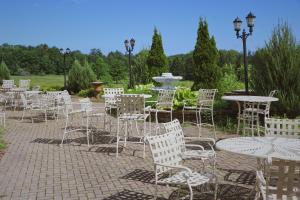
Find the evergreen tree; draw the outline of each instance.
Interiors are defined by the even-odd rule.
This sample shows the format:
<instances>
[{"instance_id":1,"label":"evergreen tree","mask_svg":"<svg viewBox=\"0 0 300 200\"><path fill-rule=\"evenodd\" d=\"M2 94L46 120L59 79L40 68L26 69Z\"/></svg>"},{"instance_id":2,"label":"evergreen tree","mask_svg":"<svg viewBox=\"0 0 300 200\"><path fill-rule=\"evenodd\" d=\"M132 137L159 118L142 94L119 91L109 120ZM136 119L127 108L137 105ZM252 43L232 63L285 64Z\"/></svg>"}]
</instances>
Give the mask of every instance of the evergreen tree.
<instances>
[{"instance_id":1,"label":"evergreen tree","mask_svg":"<svg viewBox=\"0 0 300 200\"><path fill-rule=\"evenodd\" d=\"M149 71L147 63L147 59L149 54L149 50L145 49L143 49L135 56L133 68L133 72L134 82L137 84L145 84L149 83L150 79L149 78Z\"/></svg>"},{"instance_id":2,"label":"evergreen tree","mask_svg":"<svg viewBox=\"0 0 300 200\"><path fill-rule=\"evenodd\" d=\"M0 82L2 85L3 80L6 80L10 78L10 73L8 68L4 61L2 59L0 66Z\"/></svg>"},{"instance_id":3,"label":"evergreen tree","mask_svg":"<svg viewBox=\"0 0 300 200\"><path fill-rule=\"evenodd\" d=\"M77 60L75 60L70 70L69 69L68 82L68 87L70 91L72 91L76 93L80 91L82 79L82 72L83 70L81 65L79 61Z\"/></svg>"},{"instance_id":4,"label":"evergreen tree","mask_svg":"<svg viewBox=\"0 0 300 200\"><path fill-rule=\"evenodd\" d=\"M217 87L221 74L220 68L217 66L218 56L218 52L215 41L214 37L210 37L209 35L207 22L201 18L200 19L196 44L193 53L193 59L195 64L194 69L194 83L192 87L193 90L197 90L201 88L217 88Z\"/></svg>"},{"instance_id":5,"label":"evergreen tree","mask_svg":"<svg viewBox=\"0 0 300 200\"><path fill-rule=\"evenodd\" d=\"M265 47L257 50L253 58L252 78L251 85L257 94L262 95L267 95L272 90L276 89L279 92L275 95L279 98L279 102L272 103L272 110L276 109L278 114L285 115L289 118L294 118L300 115L300 51L299 44L292 31L286 22L275 27L269 41L267 41Z\"/></svg>"},{"instance_id":6,"label":"evergreen tree","mask_svg":"<svg viewBox=\"0 0 300 200\"><path fill-rule=\"evenodd\" d=\"M163 45L162 42L162 38L161 33L160 35L155 27L154 31L154 35L153 35L151 48L147 59L147 64L149 68L149 72L150 77L149 78L160 75L161 73L169 71L168 70L168 61L164 53Z\"/></svg>"},{"instance_id":7,"label":"evergreen tree","mask_svg":"<svg viewBox=\"0 0 300 200\"><path fill-rule=\"evenodd\" d=\"M96 76L90 65L86 60L85 62L82 69L82 81L80 87L80 89L86 89L90 88L91 84L92 81L93 83L96 79Z\"/></svg>"}]
</instances>

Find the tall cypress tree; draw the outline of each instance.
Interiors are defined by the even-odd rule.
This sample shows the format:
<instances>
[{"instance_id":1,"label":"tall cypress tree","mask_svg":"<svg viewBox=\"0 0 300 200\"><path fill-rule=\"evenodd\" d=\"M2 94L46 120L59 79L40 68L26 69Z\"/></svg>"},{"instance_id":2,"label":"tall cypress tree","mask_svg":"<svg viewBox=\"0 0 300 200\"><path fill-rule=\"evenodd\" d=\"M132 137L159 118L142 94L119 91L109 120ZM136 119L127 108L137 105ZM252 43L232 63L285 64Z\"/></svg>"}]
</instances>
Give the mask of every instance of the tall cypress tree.
<instances>
[{"instance_id":1,"label":"tall cypress tree","mask_svg":"<svg viewBox=\"0 0 300 200\"><path fill-rule=\"evenodd\" d=\"M207 21L200 18L199 26L197 35L197 39L194 51L193 52L193 59L195 64L194 69L194 83L192 87L193 90L197 90L200 88L217 88L218 82L221 75L221 69L217 66L218 54L214 37L209 36Z\"/></svg>"},{"instance_id":2,"label":"tall cypress tree","mask_svg":"<svg viewBox=\"0 0 300 200\"><path fill-rule=\"evenodd\" d=\"M0 66L0 84L2 84L3 80L6 80L10 78L10 73L8 68L5 62L2 60Z\"/></svg>"},{"instance_id":3,"label":"tall cypress tree","mask_svg":"<svg viewBox=\"0 0 300 200\"><path fill-rule=\"evenodd\" d=\"M152 39L152 43L147 60L147 64L149 68L149 72L150 78L154 76L158 76L159 75L163 72L167 72L168 70L168 61L166 56L164 53L163 45L162 42L162 38L161 33L160 35L155 27L154 29L154 34Z\"/></svg>"}]
</instances>

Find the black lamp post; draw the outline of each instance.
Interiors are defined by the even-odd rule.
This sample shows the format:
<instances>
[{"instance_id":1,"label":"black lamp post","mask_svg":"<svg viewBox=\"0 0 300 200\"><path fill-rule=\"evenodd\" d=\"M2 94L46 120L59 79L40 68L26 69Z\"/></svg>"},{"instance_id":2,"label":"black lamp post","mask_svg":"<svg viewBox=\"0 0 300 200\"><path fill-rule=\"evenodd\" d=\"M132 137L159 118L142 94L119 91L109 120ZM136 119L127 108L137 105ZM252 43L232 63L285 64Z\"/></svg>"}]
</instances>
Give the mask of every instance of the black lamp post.
<instances>
[{"instance_id":1,"label":"black lamp post","mask_svg":"<svg viewBox=\"0 0 300 200\"><path fill-rule=\"evenodd\" d=\"M71 52L72 51L68 48L65 49L65 51L62 47L60 50L60 51L63 55L64 65L63 69L64 75L64 89L66 89L66 55L69 55Z\"/></svg>"},{"instance_id":2,"label":"black lamp post","mask_svg":"<svg viewBox=\"0 0 300 200\"><path fill-rule=\"evenodd\" d=\"M132 72L131 59L131 55L134 48L135 42L135 41L133 38L129 41L126 39L124 42L127 53L128 51L129 63L129 83L128 88L133 88L134 86L132 78Z\"/></svg>"},{"instance_id":3,"label":"black lamp post","mask_svg":"<svg viewBox=\"0 0 300 200\"><path fill-rule=\"evenodd\" d=\"M251 12L247 15L246 19L247 21L247 25L249 28L249 33L246 33L245 29L244 28L241 36L239 33L240 29L241 31L241 26L242 22L238 17L233 21L234 25L234 29L236 32L236 34L237 38L241 38L243 42L243 50L244 64L245 86L245 90L247 95L249 94L248 81L248 65L247 54L246 41L249 35L252 35L254 25L254 21L256 17Z\"/></svg>"}]
</instances>

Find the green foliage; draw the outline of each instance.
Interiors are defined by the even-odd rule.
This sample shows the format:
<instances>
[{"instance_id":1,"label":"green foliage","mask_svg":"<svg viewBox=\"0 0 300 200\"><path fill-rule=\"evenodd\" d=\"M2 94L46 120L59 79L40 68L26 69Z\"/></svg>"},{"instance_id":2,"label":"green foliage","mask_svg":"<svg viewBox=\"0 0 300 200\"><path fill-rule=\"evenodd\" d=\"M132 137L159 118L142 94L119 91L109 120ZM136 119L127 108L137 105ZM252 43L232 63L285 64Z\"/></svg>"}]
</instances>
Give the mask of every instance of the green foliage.
<instances>
[{"instance_id":1,"label":"green foliage","mask_svg":"<svg viewBox=\"0 0 300 200\"><path fill-rule=\"evenodd\" d=\"M125 56L120 52L116 51L117 52L110 52L107 57L107 61L110 68L109 67L109 72L112 78L115 83L120 83L120 80L127 79L128 77L128 62Z\"/></svg>"},{"instance_id":2,"label":"green foliage","mask_svg":"<svg viewBox=\"0 0 300 200\"><path fill-rule=\"evenodd\" d=\"M91 82L97 81L96 80L96 76L90 65L86 60L83 66L82 72L81 76L82 75L81 89L86 89L90 87L91 86Z\"/></svg>"},{"instance_id":3,"label":"green foliage","mask_svg":"<svg viewBox=\"0 0 300 200\"><path fill-rule=\"evenodd\" d=\"M282 115L286 114L288 117L293 118L300 114L300 53L299 44L297 44L296 39L288 25L285 23L283 24L279 24L274 30L271 38L266 44L264 48L257 50L253 58L252 82L252 86L258 95L267 95L270 91L276 89L279 93L275 96L279 97L279 102L275 103L278 114Z\"/></svg>"},{"instance_id":4,"label":"green foliage","mask_svg":"<svg viewBox=\"0 0 300 200\"><path fill-rule=\"evenodd\" d=\"M184 101L186 101L187 105L192 106L192 105L196 105L197 99L197 92L192 92L190 88L178 87L180 88L177 88L174 98L174 102L173 109L182 108L184 104Z\"/></svg>"},{"instance_id":5,"label":"green foliage","mask_svg":"<svg viewBox=\"0 0 300 200\"><path fill-rule=\"evenodd\" d=\"M193 70L195 65L194 64L192 53L193 52L191 52L186 54L182 54L171 56L168 57L168 58L170 65L170 72L174 75L178 75L182 76L184 80L193 80Z\"/></svg>"},{"instance_id":6,"label":"green foliage","mask_svg":"<svg viewBox=\"0 0 300 200\"><path fill-rule=\"evenodd\" d=\"M68 80L68 84L69 90L76 93L80 91L82 89L86 89L90 87L91 82L95 81L96 80L96 76L92 70L88 62L86 60L84 66L82 66L78 60L75 60L69 72Z\"/></svg>"},{"instance_id":7,"label":"green foliage","mask_svg":"<svg viewBox=\"0 0 300 200\"><path fill-rule=\"evenodd\" d=\"M244 84L242 82L238 81L237 76L235 73L235 71L233 65L229 65L225 64L225 65L222 69L223 75L218 85L218 96L221 96L225 94L223 93L234 91L232 90L242 89L244 88Z\"/></svg>"},{"instance_id":8,"label":"green foliage","mask_svg":"<svg viewBox=\"0 0 300 200\"><path fill-rule=\"evenodd\" d=\"M194 71L194 84L192 88L193 90L197 90L200 88L217 88L218 83L221 75L220 69L217 65L218 53L215 42L214 37L210 37L209 35L207 22L200 17L197 40L193 54L193 59L195 64Z\"/></svg>"},{"instance_id":9,"label":"green foliage","mask_svg":"<svg viewBox=\"0 0 300 200\"><path fill-rule=\"evenodd\" d=\"M158 76L162 74L161 73L169 71L168 70L168 61L164 53L163 45L162 42L162 38L161 33L160 35L155 27L154 32L154 34L152 39L152 43L147 60L147 64L149 68L150 76L150 78L154 76Z\"/></svg>"},{"instance_id":10,"label":"green foliage","mask_svg":"<svg viewBox=\"0 0 300 200\"><path fill-rule=\"evenodd\" d=\"M146 84L150 82L151 80L149 75L149 71L147 63L147 59L149 54L149 52L147 49L143 49L135 56L133 68L133 75L134 83L137 84Z\"/></svg>"},{"instance_id":11,"label":"green foliage","mask_svg":"<svg viewBox=\"0 0 300 200\"><path fill-rule=\"evenodd\" d=\"M88 88L90 89L81 90L78 92L78 96L83 97L96 97L97 95L97 93L94 88Z\"/></svg>"},{"instance_id":12,"label":"green foliage","mask_svg":"<svg viewBox=\"0 0 300 200\"><path fill-rule=\"evenodd\" d=\"M2 84L3 80L6 80L10 78L10 74L9 70L6 65L4 61L2 59L0 66L0 84Z\"/></svg>"}]
</instances>

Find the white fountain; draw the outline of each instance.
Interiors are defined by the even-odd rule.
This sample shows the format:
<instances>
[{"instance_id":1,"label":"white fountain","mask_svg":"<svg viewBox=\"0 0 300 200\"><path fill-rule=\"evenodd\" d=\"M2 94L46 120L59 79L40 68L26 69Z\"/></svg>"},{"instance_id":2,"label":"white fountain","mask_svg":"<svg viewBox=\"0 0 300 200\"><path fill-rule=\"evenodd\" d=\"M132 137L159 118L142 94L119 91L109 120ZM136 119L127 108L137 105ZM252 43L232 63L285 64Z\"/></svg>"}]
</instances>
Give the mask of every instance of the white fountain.
<instances>
[{"instance_id":1,"label":"white fountain","mask_svg":"<svg viewBox=\"0 0 300 200\"><path fill-rule=\"evenodd\" d=\"M162 90L160 89L174 90L176 89L174 83L182 79L182 76L173 76L172 73L162 73L162 75L161 76L153 77L152 78L153 80L162 84L162 86L160 87L156 87L152 89L154 90Z\"/></svg>"}]
</instances>

